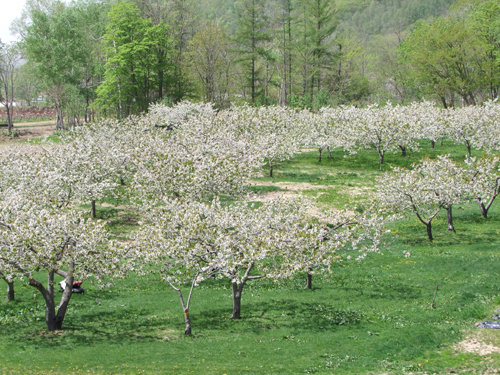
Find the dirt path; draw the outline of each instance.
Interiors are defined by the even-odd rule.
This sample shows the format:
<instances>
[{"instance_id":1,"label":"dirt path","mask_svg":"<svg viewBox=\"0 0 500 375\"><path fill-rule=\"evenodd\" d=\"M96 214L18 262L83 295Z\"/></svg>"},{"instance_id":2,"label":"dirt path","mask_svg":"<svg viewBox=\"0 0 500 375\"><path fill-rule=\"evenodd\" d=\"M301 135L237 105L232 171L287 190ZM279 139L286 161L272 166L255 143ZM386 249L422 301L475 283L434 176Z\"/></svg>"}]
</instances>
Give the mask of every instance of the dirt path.
<instances>
[{"instance_id":1,"label":"dirt path","mask_svg":"<svg viewBox=\"0 0 500 375\"><path fill-rule=\"evenodd\" d=\"M55 125L56 121L54 120L49 120L47 121L32 122L16 123L14 124L14 128L23 127L34 127L46 125Z\"/></svg>"},{"instance_id":2,"label":"dirt path","mask_svg":"<svg viewBox=\"0 0 500 375\"><path fill-rule=\"evenodd\" d=\"M16 124L13 131L18 131L20 134L16 137L10 137L8 134L6 129L0 129L0 149L4 149L10 145L13 145L19 143L28 139L38 138L48 136L52 134L55 130L55 125L35 126L20 128L16 127L20 124ZM23 143L23 145L27 145Z\"/></svg>"}]
</instances>

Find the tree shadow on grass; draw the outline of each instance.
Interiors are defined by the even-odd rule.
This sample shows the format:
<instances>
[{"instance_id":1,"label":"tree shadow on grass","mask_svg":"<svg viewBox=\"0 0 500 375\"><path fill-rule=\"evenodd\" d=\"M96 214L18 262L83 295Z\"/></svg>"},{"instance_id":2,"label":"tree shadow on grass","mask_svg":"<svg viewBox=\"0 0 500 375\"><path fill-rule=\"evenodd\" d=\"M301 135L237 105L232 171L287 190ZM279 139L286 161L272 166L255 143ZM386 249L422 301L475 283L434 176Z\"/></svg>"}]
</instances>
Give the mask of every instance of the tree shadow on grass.
<instances>
[{"instance_id":1,"label":"tree shadow on grass","mask_svg":"<svg viewBox=\"0 0 500 375\"><path fill-rule=\"evenodd\" d=\"M23 336L19 336L19 329L15 327L6 327L4 340L10 340L14 346L33 346L43 348L60 348L65 346L72 347L79 345L90 345L105 342L111 345L118 345L132 341L162 341L162 331L172 326L172 322L167 318L158 318L148 319L142 316L133 320L134 311L97 311L93 313L81 314L65 321L62 330L51 333L45 332L44 323L37 325L37 329L26 331Z\"/></svg>"},{"instance_id":2,"label":"tree shadow on grass","mask_svg":"<svg viewBox=\"0 0 500 375\"><path fill-rule=\"evenodd\" d=\"M228 309L218 309L207 311L201 315L193 318L193 326L198 330L230 330L236 328L239 333L256 333L266 330L286 328L296 330L305 330L309 332L320 332L327 328L334 329L341 325L356 324L362 321L364 317L363 313L351 308L346 309L335 307L334 305L319 303L307 303L287 299L242 303L242 319L234 320L222 317L228 313Z\"/></svg>"}]
</instances>

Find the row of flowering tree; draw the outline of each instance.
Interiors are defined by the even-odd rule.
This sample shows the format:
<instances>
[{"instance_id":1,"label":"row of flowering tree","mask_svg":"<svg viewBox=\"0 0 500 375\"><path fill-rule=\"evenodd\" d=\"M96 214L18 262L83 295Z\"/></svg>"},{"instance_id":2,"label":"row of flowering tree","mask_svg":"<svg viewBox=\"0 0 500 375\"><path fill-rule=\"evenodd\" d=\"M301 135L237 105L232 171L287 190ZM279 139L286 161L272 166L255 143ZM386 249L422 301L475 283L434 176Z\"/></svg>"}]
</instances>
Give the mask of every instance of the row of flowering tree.
<instances>
[{"instance_id":1,"label":"row of flowering tree","mask_svg":"<svg viewBox=\"0 0 500 375\"><path fill-rule=\"evenodd\" d=\"M292 112L277 108L265 113L258 109L246 107L217 114L210 106L181 103L175 108L154 107L149 115L131 117L123 121L106 121L78 128L63 136L59 144L48 143L28 152L11 150L0 155L0 276L10 283L19 278L43 294L46 305L46 324L49 331L61 329L71 296L70 287L63 293L60 302L55 301L56 276L63 277L69 286L75 278L123 277L130 271L141 273L151 270L158 272L178 292L186 318L186 334L190 334L189 306L194 286L207 277L228 278L233 286L233 318L240 318L242 292L247 281L265 278L279 280L292 277L298 272L308 273L310 279L314 273L328 271L332 263L342 260L336 252L341 249L360 250L362 259L366 251L378 250L384 219L370 212L360 215L347 210L325 214L324 219L317 221L306 215L307 203L297 200L275 200L257 207L248 207L246 196L250 182L262 166L278 158L291 157L298 149L298 133ZM105 223L95 219L95 201L116 194L127 194L143 218L134 246L110 242ZM190 281L191 289L185 301L180 287ZM91 213L85 213L79 207L84 202L91 202ZM231 195L235 203L225 203L218 197ZM49 275L46 282L38 278L42 269Z\"/></svg>"},{"instance_id":2,"label":"row of flowering tree","mask_svg":"<svg viewBox=\"0 0 500 375\"><path fill-rule=\"evenodd\" d=\"M395 167L390 171L379 177L377 181L377 197L380 207L388 211L404 215L415 215L421 223L425 225L429 240L433 241L432 228L432 221L442 209L447 210L448 230L455 232L451 208L455 205L461 205L476 201L479 206L482 217L486 218L489 209L500 192L500 155L489 156L485 155L481 158L467 158L462 166L447 156L439 156L434 160L427 158L416 164L410 169Z\"/></svg>"},{"instance_id":3,"label":"row of flowering tree","mask_svg":"<svg viewBox=\"0 0 500 375\"><path fill-rule=\"evenodd\" d=\"M407 106L387 104L362 108L340 106L335 108L323 108L316 114L303 111L295 116L297 126L303 129L301 142L309 146L318 148L321 160L321 150L341 147L351 154L363 149L373 149L377 151L381 165L384 161L384 157L387 152L401 152L404 157L408 151L418 151L419 145L418 140L429 139L433 149L435 142L446 137L456 144L462 144L466 147L469 158L471 154L471 148L482 149L489 153L500 150L500 105L495 102L490 101L481 105L454 109L446 109L438 108L432 102L413 103Z\"/></svg>"},{"instance_id":4,"label":"row of flowering tree","mask_svg":"<svg viewBox=\"0 0 500 375\"><path fill-rule=\"evenodd\" d=\"M312 223L306 212L308 205L300 200L275 199L256 207L249 207L247 203L223 204L218 198L211 202L182 201L166 199L161 205L150 208L144 215L145 220L140 230L141 236L136 246L147 250L142 253L144 265L148 265L147 269L161 273L163 279L178 293L186 324L185 333L191 334L191 323L189 315L189 307L195 286L207 278L224 278L230 281L232 286L233 308L231 319L241 319L241 304L243 289L247 282L266 278L277 282L291 278L298 273L307 274L309 289L313 273L331 272L331 264L342 261L336 251L347 248L360 250L360 260L370 251L378 251L385 220L374 214L359 215L346 211L325 214L323 223ZM181 290L181 285L190 285L186 301Z\"/></svg>"}]
</instances>

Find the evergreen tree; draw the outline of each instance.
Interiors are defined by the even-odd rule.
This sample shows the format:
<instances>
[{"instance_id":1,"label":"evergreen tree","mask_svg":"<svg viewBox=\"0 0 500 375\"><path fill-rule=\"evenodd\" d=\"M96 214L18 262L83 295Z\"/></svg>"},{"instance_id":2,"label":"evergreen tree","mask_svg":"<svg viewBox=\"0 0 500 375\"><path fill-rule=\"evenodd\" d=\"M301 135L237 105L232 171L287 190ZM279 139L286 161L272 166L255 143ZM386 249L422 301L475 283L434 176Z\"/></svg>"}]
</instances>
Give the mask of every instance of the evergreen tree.
<instances>
[{"instance_id":1,"label":"evergreen tree","mask_svg":"<svg viewBox=\"0 0 500 375\"><path fill-rule=\"evenodd\" d=\"M297 10L299 14L297 18L298 36L295 46L295 50L299 59L299 72L302 77L302 93L306 102L313 103L315 95L323 89L326 72L332 68L333 60L332 47L333 35L337 27L335 12L332 3L328 0L300 0Z\"/></svg>"},{"instance_id":2,"label":"evergreen tree","mask_svg":"<svg viewBox=\"0 0 500 375\"><path fill-rule=\"evenodd\" d=\"M312 63L311 96L314 96L314 86L317 93L322 89L322 81L324 77L324 71L328 71L331 67L331 44L332 36L337 27L335 15L335 11L330 0L308 0L307 6L310 19L309 26L309 42L311 43L313 56Z\"/></svg>"},{"instance_id":3,"label":"evergreen tree","mask_svg":"<svg viewBox=\"0 0 500 375\"><path fill-rule=\"evenodd\" d=\"M270 53L264 44L272 39L269 33L266 29L267 19L265 13L264 0L243 0L238 10L238 25L236 30L235 41L239 47L235 51L240 57L238 61L243 65L244 71L244 87L248 87L251 92L251 102L255 103L262 84L263 72L261 60L271 59Z\"/></svg>"},{"instance_id":4,"label":"evergreen tree","mask_svg":"<svg viewBox=\"0 0 500 375\"><path fill-rule=\"evenodd\" d=\"M278 22L280 30L276 34L281 55L282 67L281 65L282 78L281 97L277 99L282 105L287 106L288 104L288 98L292 91L292 56L293 50L292 27L294 6L292 0L279 0L279 11Z\"/></svg>"}]
</instances>

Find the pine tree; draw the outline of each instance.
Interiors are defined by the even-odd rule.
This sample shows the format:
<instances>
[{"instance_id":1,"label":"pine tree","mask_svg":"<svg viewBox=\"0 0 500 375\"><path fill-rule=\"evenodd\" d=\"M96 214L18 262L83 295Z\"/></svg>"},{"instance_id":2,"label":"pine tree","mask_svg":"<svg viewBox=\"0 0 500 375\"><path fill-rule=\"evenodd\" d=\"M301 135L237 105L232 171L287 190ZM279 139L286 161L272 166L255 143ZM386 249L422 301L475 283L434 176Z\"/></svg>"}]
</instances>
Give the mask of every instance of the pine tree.
<instances>
[{"instance_id":1,"label":"pine tree","mask_svg":"<svg viewBox=\"0 0 500 375\"><path fill-rule=\"evenodd\" d=\"M300 0L298 9L299 13L297 20L298 35L296 43L295 50L300 60L300 73L302 77L302 88L304 96L308 95L311 101L312 101L317 92L321 91L325 73L332 65L331 43L333 40L333 35L337 27L335 11L330 0Z\"/></svg>"},{"instance_id":2,"label":"pine tree","mask_svg":"<svg viewBox=\"0 0 500 375\"><path fill-rule=\"evenodd\" d=\"M265 14L264 0L244 0L238 10L238 24L234 41L239 45L235 52L241 57L238 60L243 66L245 72L244 83L244 87L250 88L251 94L251 102L255 103L256 99L259 94L258 90L262 79L262 73L261 60L270 59L270 53L264 43L271 40L270 34L266 29L267 18Z\"/></svg>"},{"instance_id":3,"label":"pine tree","mask_svg":"<svg viewBox=\"0 0 500 375\"><path fill-rule=\"evenodd\" d=\"M277 36L280 40L279 42L283 66L282 64L282 87L281 92L283 96L279 99L284 106L288 106L288 97L292 92L292 54L293 50L292 45L292 24L293 18L292 13L294 8L292 0L280 0L279 5L280 7L279 22L281 30Z\"/></svg>"}]
</instances>

